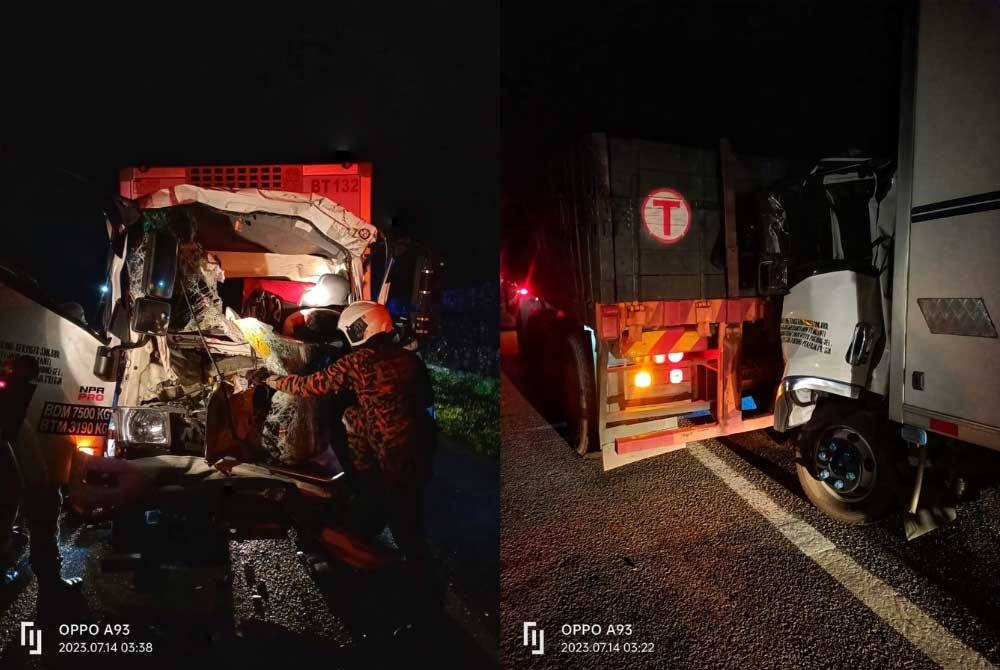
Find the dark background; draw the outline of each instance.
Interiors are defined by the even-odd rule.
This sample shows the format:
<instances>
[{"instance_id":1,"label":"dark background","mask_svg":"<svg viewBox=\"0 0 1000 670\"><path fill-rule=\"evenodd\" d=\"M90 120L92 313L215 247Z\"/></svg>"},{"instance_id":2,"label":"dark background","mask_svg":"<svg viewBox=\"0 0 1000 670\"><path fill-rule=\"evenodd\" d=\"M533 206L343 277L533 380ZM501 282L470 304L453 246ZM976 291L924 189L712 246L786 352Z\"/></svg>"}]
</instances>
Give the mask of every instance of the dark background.
<instances>
[{"instance_id":1,"label":"dark background","mask_svg":"<svg viewBox=\"0 0 1000 670\"><path fill-rule=\"evenodd\" d=\"M253 162L329 162L345 152L374 164L373 217L377 226L395 223L446 257L445 286L464 287L496 280L498 191L498 18L494 7L476 8L460 2L404 3L339 3L322 11L303 5L214 16L170 5L155 5L115 16L71 15L60 8L48 16L5 21L0 38L4 78L0 121L0 255L26 269L57 299L79 301L92 315L107 258L103 214L51 169L67 168L92 180L99 188L117 192L117 170L123 166Z\"/></svg>"},{"instance_id":2,"label":"dark background","mask_svg":"<svg viewBox=\"0 0 1000 670\"><path fill-rule=\"evenodd\" d=\"M737 153L813 159L854 149L894 157L897 136L902 0L844 1L789 0L782 2L644 2L625 0L614 3L583 2L553 7L545 3L505 3L502 20L501 91L503 203L510 204L528 195L537 180L541 157L587 132L596 131L697 146L716 146L720 137L730 138ZM515 246L524 233L513 216L501 222L503 244Z\"/></svg>"}]
</instances>

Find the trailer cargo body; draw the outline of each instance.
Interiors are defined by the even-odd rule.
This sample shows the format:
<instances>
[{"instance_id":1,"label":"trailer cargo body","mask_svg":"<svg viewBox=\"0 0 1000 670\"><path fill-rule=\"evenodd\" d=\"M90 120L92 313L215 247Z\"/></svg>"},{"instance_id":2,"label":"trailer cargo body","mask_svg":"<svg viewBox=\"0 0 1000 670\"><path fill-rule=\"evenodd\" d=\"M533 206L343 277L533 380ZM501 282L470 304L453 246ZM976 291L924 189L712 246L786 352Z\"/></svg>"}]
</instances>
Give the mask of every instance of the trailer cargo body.
<instances>
[{"instance_id":1,"label":"trailer cargo body","mask_svg":"<svg viewBox=\"0 0 1000 670\"><path fill-rule=\"evenodd\" d=\"M125 198L137 199L164 188L185 184L209 188L245 189L250 188L308 194L314 193L330 199L366 221L371 221L371 197L372 167L370 163L344 163L340 164L270 164L248 165L205 165L162 167L128 167L119 171L120 194Z\"/></svg>"},{"instance_id":2,"label":"trailer cargo body","mask_svg":"<svg viewBox=\"0 0 1000 670\"><path fill-rule=\"evenodd\" d=\"M563 395L572 441L581 452L601 446L607 468L683 446L688 441L769 425L769 401L781 369L776 336L777 304L757 290L758 198L764 186L785 175L786 163L775 160L736 160L725 141L717 148L689 147L596 134L589 136L553 163L537 195L514 212L522 219L532 262L523 282L529 293L521 302L518 315L519 342L529 364Z\"/></svg>"}]
</instances>

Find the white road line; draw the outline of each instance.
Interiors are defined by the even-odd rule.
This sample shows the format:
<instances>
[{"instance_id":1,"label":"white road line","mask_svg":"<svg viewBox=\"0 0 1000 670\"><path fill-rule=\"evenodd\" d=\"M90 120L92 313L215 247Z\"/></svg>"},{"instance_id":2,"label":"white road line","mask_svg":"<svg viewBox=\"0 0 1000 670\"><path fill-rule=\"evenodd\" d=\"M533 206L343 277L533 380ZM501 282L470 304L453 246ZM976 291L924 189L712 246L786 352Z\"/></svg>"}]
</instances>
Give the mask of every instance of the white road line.
<instances>
[{"instance_id":1,"label":"white road line","mask_svg":"<svg viewBox=\"0 0 1000 670\"><path fill-rule=\"evenodd\" d=\"M690 443L688 451L773 525L804 554L815 562L870 609L932 660L945 668L994 668L986 659L957 639L942 626L911 602L839 550L817 530L778 505L775 501L731 468L702 444Z\"/></svg>"}]
</instances>

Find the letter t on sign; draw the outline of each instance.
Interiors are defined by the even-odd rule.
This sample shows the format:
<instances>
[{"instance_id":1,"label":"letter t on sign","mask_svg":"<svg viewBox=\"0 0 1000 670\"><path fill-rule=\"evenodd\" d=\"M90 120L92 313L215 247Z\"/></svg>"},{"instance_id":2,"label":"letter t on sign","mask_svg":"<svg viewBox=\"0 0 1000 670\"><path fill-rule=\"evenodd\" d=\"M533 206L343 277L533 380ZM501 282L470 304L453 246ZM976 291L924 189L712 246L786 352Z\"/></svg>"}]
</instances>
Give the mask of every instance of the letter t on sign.
<instances>
[{"instance_id":1,"label":"letter t on sign","mask_svg":"<svg viewBox=\"0 0 1000 670\"><path fill-rule=\"evenodd\" d=\"M654 207L658 207L662 209L663 223L663 235L668 237L671 236L670 223L671 225L671 210L681 206L681 202L677 200L665 199L657 199L652 199L651 203Z\"/></svg>"}]
</instances>

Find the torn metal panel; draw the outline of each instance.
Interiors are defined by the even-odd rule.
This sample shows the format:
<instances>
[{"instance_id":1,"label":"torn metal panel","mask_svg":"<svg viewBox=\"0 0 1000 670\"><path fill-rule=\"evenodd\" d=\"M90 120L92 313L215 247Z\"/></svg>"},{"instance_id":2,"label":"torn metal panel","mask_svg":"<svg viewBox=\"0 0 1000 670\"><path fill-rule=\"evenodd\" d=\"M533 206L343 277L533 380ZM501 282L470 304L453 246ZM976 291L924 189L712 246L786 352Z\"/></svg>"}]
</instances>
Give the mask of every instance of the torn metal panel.
<instances>
[{"instance_id":1,"label":"torn metal panel","mask_svg":"<svg viewBox=\"0 0 1000 670\"><path fill-rule=\"evenodd\" d=\"M331 200L317 194L303 194L255 189L230 190L210 189L185 184L154 192L138 201L139 209L155 209L193 203L201 203L221 211L246 214L255 213L266 213L297 218L313 226L324 235L354 255L360 255L376 238L377 231L375 227Z\"/></svg>"},{"instance_id":2,"label":"torn metal panel","mask_svg":"<svg viewBox=\"0 0 1000 670\"><path fill-rule=\"evenodd\" d=\"M177 274L168 335L150 339L145 345L128 350L119 401L120 406L179 407L171 433L181 437L170 449L199 454L204 450L213 414L211 400L219 375L227 392L217 398L242 398L248 387L246 374L262 366L276 374L310 373L332 363L342 351L336 342L308 342L285 336L253 318L244 318L226 307L218 290L229 268L223 258L233 264L234 276L279 276L297 280L314 280L317 275L350 268L355 298L360 297L361 257L376 235L375 228L326 198L268 191L223 191L182 185L154 193L140 200L141 230L127 250L125 292L133 300L143 296L143 269L148 251L145 233L167 226L179 240ZM256 447L265 461L296 465L313 458L329 446L333 430L327 410L319 400L276 394L269 408L254 408L264 414ZM235 418L240 407L221 410Z\"/></svg>"}]
</instances>

